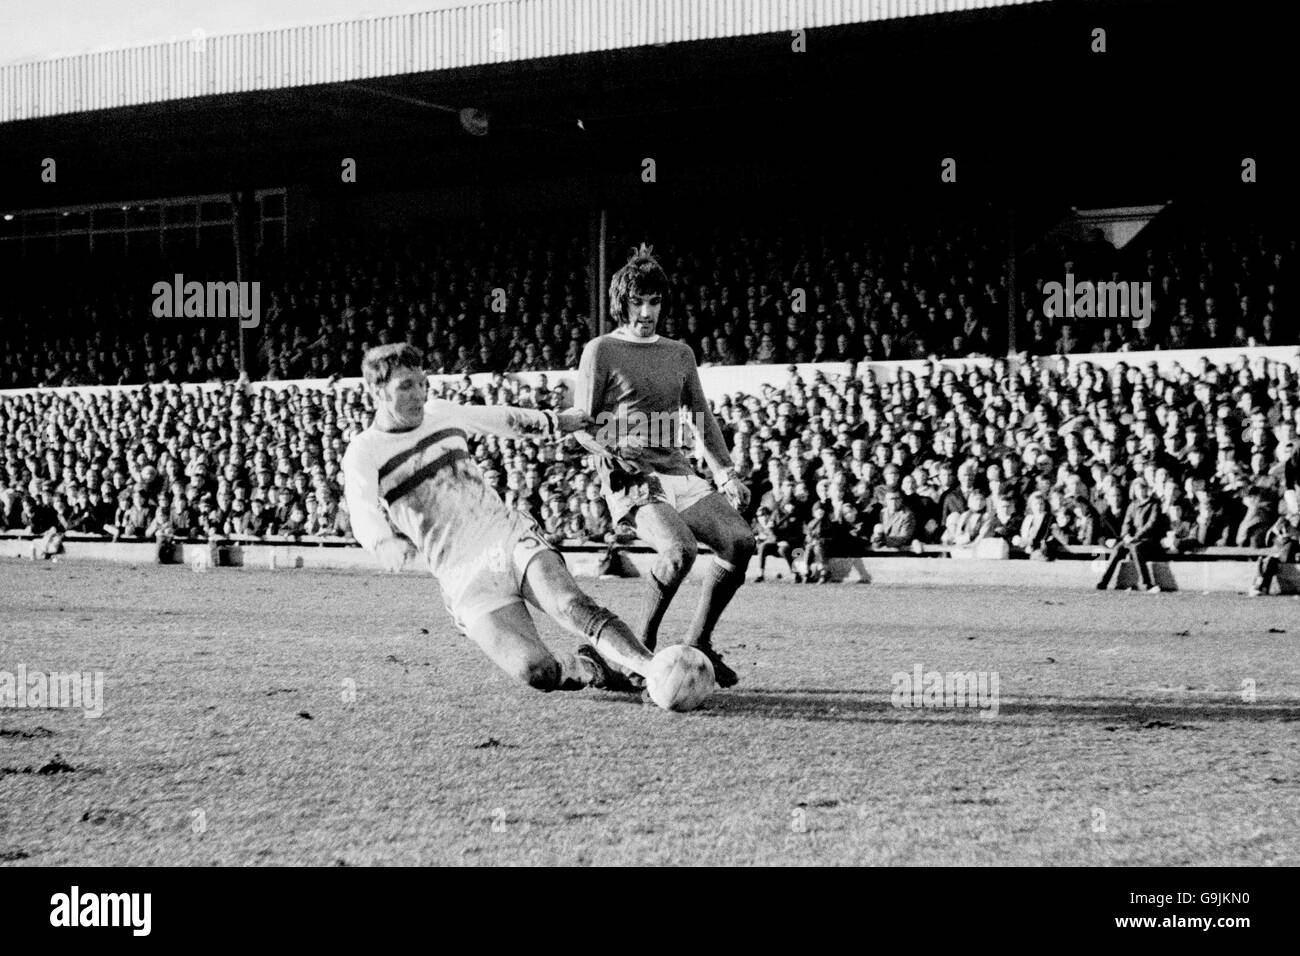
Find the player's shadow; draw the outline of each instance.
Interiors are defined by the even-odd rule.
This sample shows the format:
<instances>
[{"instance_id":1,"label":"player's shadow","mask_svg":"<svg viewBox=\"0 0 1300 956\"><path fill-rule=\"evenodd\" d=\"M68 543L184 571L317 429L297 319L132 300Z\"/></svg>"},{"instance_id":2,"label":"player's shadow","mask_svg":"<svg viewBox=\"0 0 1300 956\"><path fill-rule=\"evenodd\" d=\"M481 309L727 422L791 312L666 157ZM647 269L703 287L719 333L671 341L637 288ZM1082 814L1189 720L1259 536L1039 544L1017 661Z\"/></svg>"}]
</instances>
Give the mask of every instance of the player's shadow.
<instances>
[{"instance_id":1,"label":"player's shadow","mask_svg":"<svg viewBox=\"0 0 1300 956\"><path fill-rule=\"evenodd\" d=\"M1226 696L1202 697L1191 695L1178 700L1095 696L1037 699L1021 697L1000 699L993 718L977 707L896 707L889 693L851 689L807 688L736 689L717 693L698 713L702 716L724 719L756 717L838 723L983 723L1041 719L1098 724L1106 730L1199 729L1195 725L1218 722L1300 722L1300 699L1276 698L1250 703Z\"/></svg>"}]
</instances>

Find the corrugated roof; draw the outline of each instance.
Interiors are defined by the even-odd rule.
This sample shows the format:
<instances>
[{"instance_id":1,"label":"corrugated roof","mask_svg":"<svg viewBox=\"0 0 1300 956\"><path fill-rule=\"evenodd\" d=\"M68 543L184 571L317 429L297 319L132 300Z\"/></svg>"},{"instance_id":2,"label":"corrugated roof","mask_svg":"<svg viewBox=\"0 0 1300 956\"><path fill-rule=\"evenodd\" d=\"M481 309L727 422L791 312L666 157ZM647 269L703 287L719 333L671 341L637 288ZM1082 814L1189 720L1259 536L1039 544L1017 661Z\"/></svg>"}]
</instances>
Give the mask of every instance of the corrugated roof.
<instances>
[{"instance_id":1,"label":"corrugated roof","mask_svg":"<svg viewBox=\"0 0 1300 956\"><path fill-rule=\"evenodd\" d=\"M661 44L680 43L1011 6L1048 0L516 0L507 3L483 2L434 11L362 20L191 39L0 67L0 123L210 95L332 83Z\"/></svg>"}]
</instances>

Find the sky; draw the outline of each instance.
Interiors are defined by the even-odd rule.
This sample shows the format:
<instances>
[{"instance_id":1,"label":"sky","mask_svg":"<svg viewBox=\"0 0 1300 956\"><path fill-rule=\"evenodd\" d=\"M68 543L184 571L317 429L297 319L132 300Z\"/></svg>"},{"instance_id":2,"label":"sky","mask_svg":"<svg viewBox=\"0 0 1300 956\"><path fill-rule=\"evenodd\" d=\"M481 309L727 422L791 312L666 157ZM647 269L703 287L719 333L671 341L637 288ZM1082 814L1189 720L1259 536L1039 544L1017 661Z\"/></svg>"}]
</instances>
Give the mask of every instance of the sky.
<instances>
[{"instance_id":1,"label":"sky","mask_svg":"<svg viewBox=\"0 0 1300 956\"><path fill-rule=\"evenodd\" d=\"M0 0L0 65L135 46L192 36L196 28L210 36L414 12L463 5L470 0Z\"/></svg>"}]
</instances>

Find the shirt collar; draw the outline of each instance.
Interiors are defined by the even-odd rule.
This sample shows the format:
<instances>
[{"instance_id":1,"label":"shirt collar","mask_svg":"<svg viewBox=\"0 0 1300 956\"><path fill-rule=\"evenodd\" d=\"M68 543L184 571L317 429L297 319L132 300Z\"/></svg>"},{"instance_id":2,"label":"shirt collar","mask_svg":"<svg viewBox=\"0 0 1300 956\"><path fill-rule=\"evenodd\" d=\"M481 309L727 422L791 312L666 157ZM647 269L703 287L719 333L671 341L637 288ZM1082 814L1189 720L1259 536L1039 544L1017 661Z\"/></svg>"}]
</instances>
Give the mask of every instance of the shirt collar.
<instances>
[{"instance_id":1,"label":"shirt collar","mask_svg":"<svg viewBox=\"0 0 1300 956\"><path fill-rule=\"evenodd\" d=\"M657 334L649 338L644 338L636 336L622 327L614 330L611 335L625 341L643 344L648 344L659 341L660 336Z\"/></svg>"}]
</instances>

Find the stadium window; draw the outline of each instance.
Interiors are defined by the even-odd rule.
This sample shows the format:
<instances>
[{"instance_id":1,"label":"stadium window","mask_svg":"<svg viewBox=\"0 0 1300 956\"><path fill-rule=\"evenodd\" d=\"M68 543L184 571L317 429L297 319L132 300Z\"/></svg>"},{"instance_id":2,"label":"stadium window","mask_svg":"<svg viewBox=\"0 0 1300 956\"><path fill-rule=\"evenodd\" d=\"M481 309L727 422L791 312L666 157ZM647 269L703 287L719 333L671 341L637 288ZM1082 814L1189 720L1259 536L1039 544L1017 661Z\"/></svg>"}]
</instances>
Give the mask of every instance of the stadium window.
<instances>
[{"instance_id":1,"label":"stadium window","mask_svg":"<svg viewBox=\"0 0 1300 956\"><path fill-rule=\"evenodd\" d=\"M128 247L132 256L147 257L156 259L160 253L160 235L157 228L146 230L128 232Z\"/></svg>"},{"instance_id":2,"label":"stadium window","mask_svg":"<svg viewBox=\"0 0 1300 956\"><path fill-rule=\"evenodd\" d=\"M65 234L89 231L91 223L89 212L66 212L58 218L60 234Z\"/></svg>"},{"instance_id":3,"label":"stadium window","mask_svg":"<svg viewBox=\"0 0 1300 956\"><path fill-rule=\"evenodd\" d=\"M198 241L199 246L205 250L221 248L222 252L232 250L232 226L228 224L216 225L206 224L199 228Z\"/></svg>"},{"instance_id":4,"label":"stadium window","mask_svg":"<svg viewBox=\"0 0 1300 956\"><path fill-rule=\"evenodd\" d=\"M272 192L263 194L259 197L261 205L261 215L263 220L281 218L285 215L285 198L283 192Z\"/></svg>"},{"instance_id":5,"label":"stadium window","mask_svg":"<svg viewBox=\"0 0 1300 956\"><path fill-rule=\"evenodd\" d=\"M206 201L201 204L199 214L202 225L228 223L234 219L229 202L214 201Z\"/></svg>"},{"instance_id":6,"label":"stadium window","mask_svg":"<svg viewBox=\"0 0 1300 956\"><path fill-rule=\"evenodd\" d=\"M117 260L123 259L126 254L126 248L127 234L120 232L98 232L93 235L94 256L98 257L102 256Z\"/></svg>"},{"instance_id":7,"label":"stadium window","mask_svg":"<svg viewBox=\"0 0 1300 956\"><path fill-rule=\"evenodd\" d=\"M164 223L166 227L194 225L196 221L197 206L189 203L175 205L169 205L164 208Z\"/></svg>"},{"instance_id":8,"label":"stadium window","mask_svg":"<svg viewBox=\"0 0 1300 956\"><path fill-rule=\"evenodd\" d=\"M26 224L26 236L33 238L39 238L52 237L58 235L58 217L52 214L40 214L29 218Z\"/></svg>"}]
</instances>

